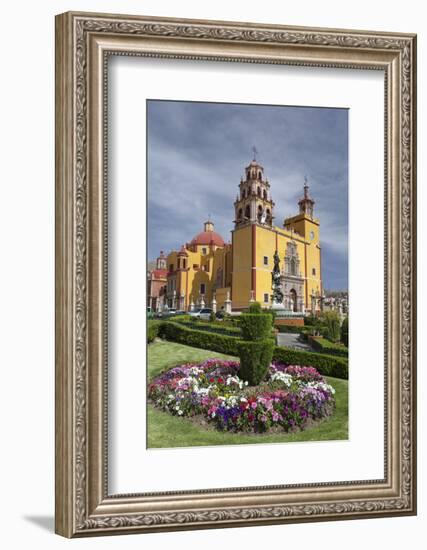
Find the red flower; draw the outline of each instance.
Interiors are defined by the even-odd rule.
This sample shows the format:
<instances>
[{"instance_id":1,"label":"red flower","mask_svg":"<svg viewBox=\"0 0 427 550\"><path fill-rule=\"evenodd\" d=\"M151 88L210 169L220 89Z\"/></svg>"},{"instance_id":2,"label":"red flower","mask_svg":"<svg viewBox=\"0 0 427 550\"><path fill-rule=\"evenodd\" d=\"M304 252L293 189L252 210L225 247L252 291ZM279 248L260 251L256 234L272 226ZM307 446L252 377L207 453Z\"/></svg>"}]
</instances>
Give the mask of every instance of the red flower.
<instances>
[{"instance_id":1,"label":"red flower","mask_svg":"<svg viewBox=\"0 0 427 550\"><path fill-rule=\"evenodd\" d=\"M214 382L214 378L212 377L208 380L212 383Z\"/></svg>"},{"instance_id":2,"label":"red flower","mask_svg":"<svg viewBox=\"0 0 427 550\"><path fill-rule=\"evenodd\" d=\"M222 377L219 377L218 379L218 383L222 384L224 381Z\"/></svg>"}]
</instances>

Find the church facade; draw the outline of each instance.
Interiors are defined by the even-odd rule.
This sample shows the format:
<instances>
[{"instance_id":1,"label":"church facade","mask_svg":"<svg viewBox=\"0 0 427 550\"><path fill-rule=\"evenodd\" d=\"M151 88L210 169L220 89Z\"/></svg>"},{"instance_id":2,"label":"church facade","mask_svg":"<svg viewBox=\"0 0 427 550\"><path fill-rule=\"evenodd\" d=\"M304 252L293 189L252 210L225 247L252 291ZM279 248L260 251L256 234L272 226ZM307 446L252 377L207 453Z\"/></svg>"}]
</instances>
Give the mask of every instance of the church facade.
<instances>
[{"instance_id":1,"label":"church facade","mask_svg":"<svg viewBox=\"0 0 427 550\"><path fill-rule=\"evenodd\" d=\"M273 257L277 250L280 260L281 281L284 298L283 304L288 311L302 314L309 309L312 313L320 307L318 297L322 295L321 254L319 231L320 222L314 215L314 202L309 193L308 182L304 182L303 194L298 204L298 214L284 220L282 226L275 225L274 204L269 181L264 174L264 168L254 159L245 169L245 173L238 186L238 194L234 203L235 220L230 242L226 242L215 230L213 222L209 220L205 223L202 231L176 251L169 252L166 261L166 283L163 287L164 302L170 308L188 311L201 306L212 307L217 310L244 311L252 301L259 301L263 307L271 307Z\"/></svg>"}]
</instances>

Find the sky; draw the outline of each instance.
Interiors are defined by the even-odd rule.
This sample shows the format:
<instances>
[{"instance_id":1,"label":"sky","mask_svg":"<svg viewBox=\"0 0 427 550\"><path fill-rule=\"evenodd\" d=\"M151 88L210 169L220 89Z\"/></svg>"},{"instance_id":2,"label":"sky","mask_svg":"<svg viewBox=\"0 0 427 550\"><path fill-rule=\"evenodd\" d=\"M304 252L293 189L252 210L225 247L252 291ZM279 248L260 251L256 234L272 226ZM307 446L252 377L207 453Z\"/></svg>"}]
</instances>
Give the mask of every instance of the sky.
<instances>
[{"instance_id":1,"label":"sky","mask_svg":"<svg viewBox=\"0 0 427 550\"><path fill-rule=\"evenodd\" d=\"M258 151L257 160L264 168L264 173L270 183L274 207L275 224L281 227L284 219L298 213L298 201L302 195L305 176L310 186L310 194L315 201L314 213L320 220L320 242L322 249L322 275L324 288L332 290L346 290L348 286L348 113L346 109L164 101L149 100L147 104L148 192L148 259L155 259L161 249L167 253L190 241L201 230L209 216L215 225L215 230L227 241L231 240L234 215L233 205L244 169L253 159L253 146Z\"/></svg>"}]
</instances>

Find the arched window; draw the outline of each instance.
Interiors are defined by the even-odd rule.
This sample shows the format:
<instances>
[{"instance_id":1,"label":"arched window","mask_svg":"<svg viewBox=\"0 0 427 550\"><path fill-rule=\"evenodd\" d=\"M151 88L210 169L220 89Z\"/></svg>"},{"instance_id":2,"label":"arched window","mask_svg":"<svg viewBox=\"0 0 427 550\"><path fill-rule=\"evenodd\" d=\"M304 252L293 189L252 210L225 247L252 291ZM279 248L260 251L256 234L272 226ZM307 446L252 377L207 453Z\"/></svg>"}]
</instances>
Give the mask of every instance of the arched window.
<instances>
[{"instance_id":1,"label":"arched window","mask_svg":"<svg viewBox=\"0 0 427 550\"><path fill-rule=\"evenodd\" d=\"M242 217L243 211L241 207L238 212L238 219L240 220Z\"/></svg>"},{"instance_id":2,"label":"arched window","mask_svg":"<svg viewBox=\"0 0 427 550\"><path fill-rule=\"evenodd\" d=\"M271 216L270 209L266 209L266 219L269 223L271 220Z\"/></svg>"},{"instance_id":3,"label":"arched window","mask_svg":"<svg viewBox=\"0 0 427 550\"><path fill-rule=\"evenodd\" d=\"M263 195L264 200L267 200L267 192L264 188Z\"/></svg>"},{"instance_id":4,"label":"arched window","mask_svg":"<svg viewBox=\"0 0 427 550\"><path fill-rule=\"evenodd\" d=\"M258 222L261 222L263 211L262 205L259 205L258 208L257 219L258 217Z\"/></svg>"},{"instance_id":5,"label":"arched window","mask_svg":"<svg viewBox=\"0 0 427 550\"><path fill-rule=\"evenodd\" d=\"M261 188L259 187L257 187L257 193L260 198L261 196Z\"/></svg>"},{"instance_id":6,"label":"arched window","mask_svg":"<svg viewBox=\"0 0 427 550\"><path fill-rule=\"evenodd\" d=\"M292 311L296 312L297 310L297 294L295 290L293 289L291 289L289 295L290 295L291 309Z\"/></svg>"},{"instance_id":7,"label":"arched window","mask_svg":"<svg viewBox=\"0 0 427 550\"><path fill-rule=\"evenodd\" d=\"M250 216L250 207L248 204L245 209L245 218L248 218L249 220Z\"/></svg>"},{"instance_id":8,"label":"arched window","mask_svg":"<svg viewBox=\"0 0 427 550\"><path fill-rule=\"evenodd\" d=\"M262 174L260 170L258 173L258 178L261 182L262 178Z\"/></svg>"},{"instance_id":9,"label":"arched window","mask_svg":"<svg viewBox=\"0 0 427 550\"><path fill-rule=\"evenodd\" d=\"M290 272L292 275L296 275L296 260L293 256L290 260Z\"/></svg>"}]
</instances>

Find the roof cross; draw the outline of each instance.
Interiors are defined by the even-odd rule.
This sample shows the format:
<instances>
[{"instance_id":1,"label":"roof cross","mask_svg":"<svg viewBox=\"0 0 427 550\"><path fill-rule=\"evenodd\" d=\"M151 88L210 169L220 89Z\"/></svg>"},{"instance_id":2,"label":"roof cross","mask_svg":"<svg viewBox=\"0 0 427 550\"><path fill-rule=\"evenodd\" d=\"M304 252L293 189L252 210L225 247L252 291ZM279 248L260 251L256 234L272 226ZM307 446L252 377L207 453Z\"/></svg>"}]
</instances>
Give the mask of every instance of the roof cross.
<instances>
[{"instance_id":1,"label":"roof cross","mask_svg":"<svg viewBox=\"0 0 427 550\"><path fill-rule=\"evenodd\" d=\"M256 161L256 156L258 155L258 151L255 146L252 147L253 155L253 160Z\"/></svg>"}]
</instances>

